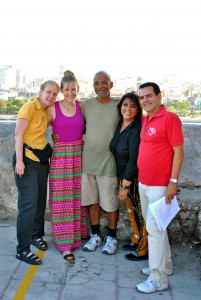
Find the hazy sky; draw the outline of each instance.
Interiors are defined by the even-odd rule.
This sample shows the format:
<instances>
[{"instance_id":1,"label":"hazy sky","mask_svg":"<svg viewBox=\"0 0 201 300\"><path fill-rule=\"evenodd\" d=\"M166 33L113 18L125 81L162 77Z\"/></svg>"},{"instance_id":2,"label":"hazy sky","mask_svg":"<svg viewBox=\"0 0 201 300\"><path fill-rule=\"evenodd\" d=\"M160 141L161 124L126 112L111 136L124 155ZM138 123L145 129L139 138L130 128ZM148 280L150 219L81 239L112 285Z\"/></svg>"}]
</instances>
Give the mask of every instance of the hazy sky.
<instances>
[{"instance_id":1,"label":"hazy sky","mask_svg":"<svg viewBox=\"0 0 201 300\"><path fill-rule=\"evenodd\" d=\"M190 80L197 79L201 80L201 0L90 0L1 0L0 9L0 37L1 41L0 52L0 66L7 64L24 70L30 74L49 75L50 77L58 73L59 65L64 64L65 68L74 71L78 76L85 75L92 77L95 72L101 69L108 71L113 76L145 76L151 80L161 74L176 74Z\"/></svg>"}]
</instances>

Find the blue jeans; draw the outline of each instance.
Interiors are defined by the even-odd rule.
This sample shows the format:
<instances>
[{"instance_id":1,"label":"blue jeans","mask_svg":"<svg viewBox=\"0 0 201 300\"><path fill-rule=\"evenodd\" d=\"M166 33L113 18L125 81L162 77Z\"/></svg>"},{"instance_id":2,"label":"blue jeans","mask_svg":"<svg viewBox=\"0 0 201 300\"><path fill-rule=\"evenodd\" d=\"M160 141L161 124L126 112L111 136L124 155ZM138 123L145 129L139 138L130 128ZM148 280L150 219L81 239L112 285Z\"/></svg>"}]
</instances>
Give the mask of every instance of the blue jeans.
<instances>
[{"instance_id":1,"label":"blue jeans","mask_svg":"<svg viewBox=\"0 0 201 300\"><path fill-rule=\"evenodd\" d=\"M39 162L34 161L24 156L25 174L21 177L15 173L15 177L16 185L18 189L18 205L17 228L17 238L18 242L17 249L17 254L26 250L30 250L31 240L36 237L42 237L44 234L44 218L46 206L47 192L47 181L49 169L49 164L43 164ZM13 167L15 170L15 165L16 163L14 154L13 161Z\"/></svg>"}]
</instances>

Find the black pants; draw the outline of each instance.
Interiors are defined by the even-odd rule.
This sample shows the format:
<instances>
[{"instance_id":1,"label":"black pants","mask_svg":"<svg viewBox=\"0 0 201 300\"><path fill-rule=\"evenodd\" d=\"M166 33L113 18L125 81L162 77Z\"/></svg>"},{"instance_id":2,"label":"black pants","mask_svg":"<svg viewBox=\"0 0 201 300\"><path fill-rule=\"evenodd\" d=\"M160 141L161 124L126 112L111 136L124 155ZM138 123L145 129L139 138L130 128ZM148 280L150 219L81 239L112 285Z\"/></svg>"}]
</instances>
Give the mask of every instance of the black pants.
<instances>
[{"instance_id":1,"label":"black pants","mask_svg":"<svg viewBox=\"0 0 201 300\"><path fill-rule=\"evenodd\" d=\"M24 158L25 168L25 174L21 177L15 173L15 177L16 183L18 190L18 206L17 229L17 238L18 242L17 249L17 254L26 250L30 250L31 240L36 237L42 237L44 234L44 216L46 207L47 191L47 181L49 169L49 164L44 165L39 162L36 162L26 157ZM15 154L13 160L13 168L15 168Z\"/></svg>"}]
</instances>

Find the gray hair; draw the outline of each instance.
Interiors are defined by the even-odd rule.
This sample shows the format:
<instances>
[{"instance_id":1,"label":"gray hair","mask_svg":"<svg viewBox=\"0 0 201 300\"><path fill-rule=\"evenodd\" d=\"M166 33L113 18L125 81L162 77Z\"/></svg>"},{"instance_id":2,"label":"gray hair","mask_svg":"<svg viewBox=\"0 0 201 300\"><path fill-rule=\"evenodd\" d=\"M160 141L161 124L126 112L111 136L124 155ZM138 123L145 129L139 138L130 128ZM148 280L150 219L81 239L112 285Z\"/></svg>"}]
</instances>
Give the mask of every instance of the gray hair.
<instances>
[{"instance_id":1,"label":"gray hair","mask_svg":"<svg viewBox=\"0 0 201 300\"><path fill-rule=\"evenodd\" d=\"M44 91L47 86L50 85L56 85L54 86L58 87L59 90L59 86L58 83L52 80L47 80L49 81L45 81L45 82L41 84L40 89L42 91Z\"/></svg>"}]
</instances>

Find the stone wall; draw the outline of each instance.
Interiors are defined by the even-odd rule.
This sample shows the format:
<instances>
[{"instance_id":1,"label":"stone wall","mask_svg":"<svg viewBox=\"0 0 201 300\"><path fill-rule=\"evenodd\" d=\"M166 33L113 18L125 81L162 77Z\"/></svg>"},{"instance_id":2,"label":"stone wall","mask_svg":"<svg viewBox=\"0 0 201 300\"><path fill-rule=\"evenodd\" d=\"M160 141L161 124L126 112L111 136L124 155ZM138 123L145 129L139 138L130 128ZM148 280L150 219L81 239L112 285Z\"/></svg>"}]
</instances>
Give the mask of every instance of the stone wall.
<instances>
[{"instance_id":1,"label":"stone wall","mask_svg":"<svg viewBox=\"0 0 201 300\"><path fill-rule=\"evenodd\" d=\"M169 234L171 242L181 242L189 240L196 237L201 240L201 151L200 147L201 143L201 124L197 125L192 123L193 124L184 124L183 127L185 142L184 148L185 152L185 157L182 168L179 183L180 192L178 194L178 199L181 209L176 218L172 222L169 227ZM15 122L0 122L0 219L5 221L16 218L17 208L17 190L15 185L12 167L12 156L14 149L14 138ZM126 209L125 208L124 204L121 204L118 228L118 237L121 239L125 239L129 238L131 231ZM104 231L107 224L104 212L101 219L102 229ZM50 128L47 135L49 142L50 140ZM49 214L49 213L47 208L47 219Z\"/></svg>"}]
</instances>

